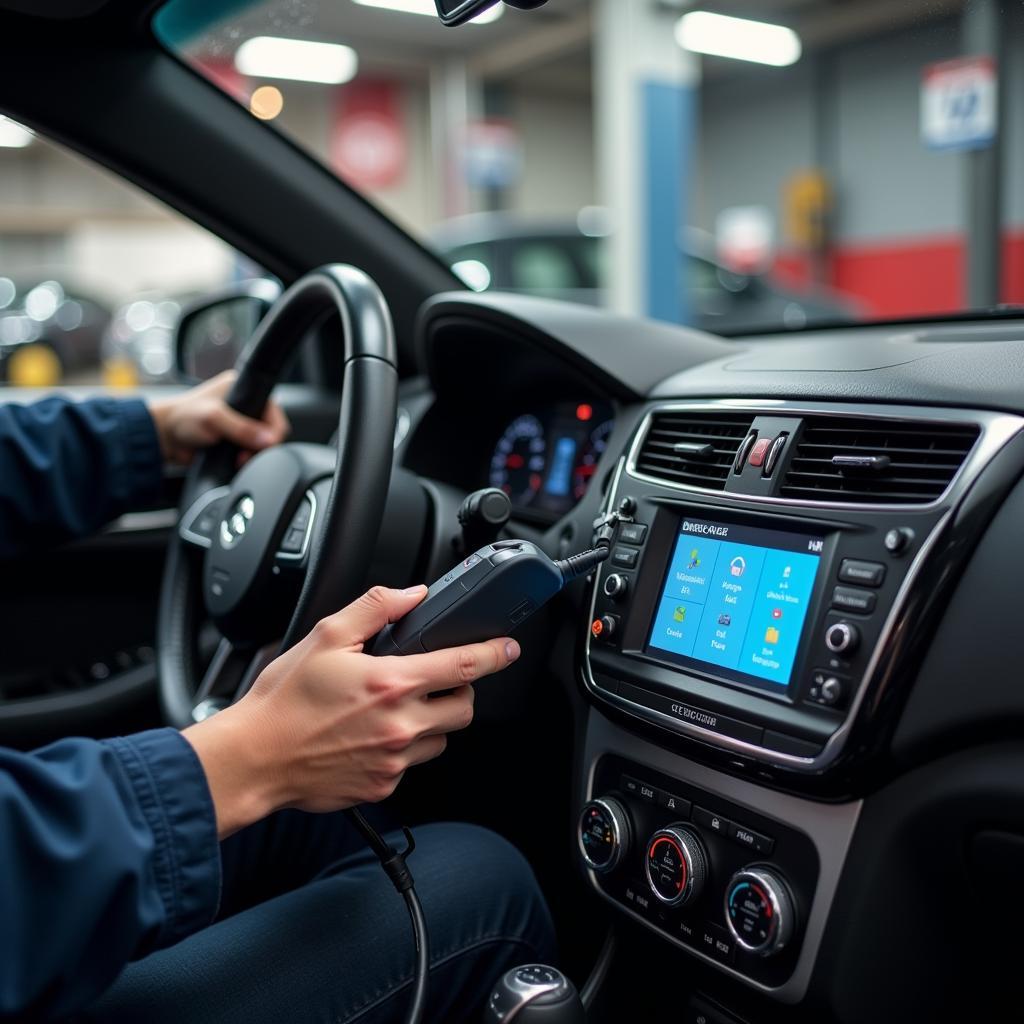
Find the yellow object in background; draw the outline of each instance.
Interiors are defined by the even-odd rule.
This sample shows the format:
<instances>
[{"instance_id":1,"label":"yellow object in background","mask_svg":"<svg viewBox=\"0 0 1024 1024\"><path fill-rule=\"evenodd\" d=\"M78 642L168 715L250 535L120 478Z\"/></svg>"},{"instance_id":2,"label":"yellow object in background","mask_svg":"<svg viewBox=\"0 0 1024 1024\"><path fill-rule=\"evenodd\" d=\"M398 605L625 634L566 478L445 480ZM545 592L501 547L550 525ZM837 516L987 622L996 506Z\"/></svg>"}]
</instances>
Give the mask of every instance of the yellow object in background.
<instances>
[{"instance_id":1,"label":"yellow object in background","mask_svg":"<svg viewBox=\"0 0 1024 1024\"><path fill-rule=\"evenodd\" d=\"M62 369L60 361L55 352L49 346L33 343L18 347L7 360L7 381L11 386L41 388L53 386L60 383L62 376Z\"/></svg>"},{"instance_id":2,"label":"yellow object in background","mask_svg":"<svg viewBox=\"0 0 1024 1024\"><path fill-rule=\"evenodd\" d=\"M765 636L765 643L769 645L774 645L778 643L780 638L780 632L775 626L770 626L766 629Z\"/></svg>"},{"instance_id":3,"label":"yellow object in background","mask_svg":"<svg viewBox=\"0 0 1024 1024\"><path fill-rule=\"evenodd\" d=\"M119 389L131 389L137 387L139 383L138 371L132 362L122 359L108 360L103 366L103 376L104 382L108 387Z\"/></svg>"},{"instance_id":4,"label":"yellow object in background","mask_svg":"<svg viewBox=\"0 0 1024 1024\"><path fill-rule=\"evenodd\" d=\"M785 230L787 241L801 248L811 250L818 249L826 245L832 204L832 193L827 176L820 170L810 169L796 172L787 179L783 186L783 201Z\"/></svg>"}]
</instances>

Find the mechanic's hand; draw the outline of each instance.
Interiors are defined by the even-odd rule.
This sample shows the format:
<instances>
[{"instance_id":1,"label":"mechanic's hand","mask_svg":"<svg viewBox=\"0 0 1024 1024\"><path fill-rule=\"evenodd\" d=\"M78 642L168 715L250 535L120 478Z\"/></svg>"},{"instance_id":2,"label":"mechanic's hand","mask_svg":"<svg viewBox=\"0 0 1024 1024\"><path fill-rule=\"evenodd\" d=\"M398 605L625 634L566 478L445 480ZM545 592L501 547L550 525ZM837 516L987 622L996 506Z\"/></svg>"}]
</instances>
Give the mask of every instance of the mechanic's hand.
<instances>
[{"instance_id":1,"label":"mechanic's hand","mask_svg":"<svg viewBox=\"0 0 1024 1024\"><path fill-rule=\"evenodd\" d=\"M409 767L437 757L445 750L447 733L467 727L473 719L473 681L505 668L520 656L519 644L507 638L426 654L401 657L375 657L362 653L363 643L390 622L398 621L423 599L427 587L398 591L377 587L341 611L321 621L306 638L267 667L242 701L183 733L196 750L206 772L222 837L285 806L322 813L388 797ZM451 694L430 698L430 694L451 690Z\"/></svg>"},{"instance_id":2,"label":"mechanic's hand","mask_svg":"<svg viewBox=\"0 0 1024 1024\"><path fill-rule=\"evenodd\" d=\"M273 400L268 401L260 421L243 415L227 405L226 398L235 379L235 371L229 370L180 395L153 401L149 407L166 461L182 464L189 464L198 449L209 447L223 440L236 444L247 452L255 452L282 442L290 431L286 415Z\"/></svg>"}]
</instances>

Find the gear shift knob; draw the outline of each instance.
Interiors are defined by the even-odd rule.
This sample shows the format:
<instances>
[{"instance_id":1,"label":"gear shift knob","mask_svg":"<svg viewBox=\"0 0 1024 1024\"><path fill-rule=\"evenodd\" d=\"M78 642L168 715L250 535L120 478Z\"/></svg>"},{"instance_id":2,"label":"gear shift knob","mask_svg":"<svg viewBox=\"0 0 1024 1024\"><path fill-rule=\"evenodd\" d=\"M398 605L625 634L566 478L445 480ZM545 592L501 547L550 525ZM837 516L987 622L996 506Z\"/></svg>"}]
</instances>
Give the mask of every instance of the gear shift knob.
<instances>
[{"instance_id":1,"label":"gear shift knob","mask_svg":"<svg viewBox=\"0 0 1024 1024\"><path fill-rule=\"evenodd\" d=\"M547 965L531 964L512 969L501 978L491 995L484 1018L485 1024L584 1024L585 1016L581 999L573 984L561 971Z\"/></svg>"}]
</instances>

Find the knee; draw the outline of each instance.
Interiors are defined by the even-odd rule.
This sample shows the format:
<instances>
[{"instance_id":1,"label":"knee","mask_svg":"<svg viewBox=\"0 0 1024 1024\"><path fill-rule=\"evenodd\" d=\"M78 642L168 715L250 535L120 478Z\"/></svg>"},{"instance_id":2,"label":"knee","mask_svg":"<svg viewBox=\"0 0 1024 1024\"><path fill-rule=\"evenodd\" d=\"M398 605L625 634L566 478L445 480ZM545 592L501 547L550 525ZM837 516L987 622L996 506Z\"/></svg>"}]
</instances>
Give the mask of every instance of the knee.
<instances>
[{"instance_id":1,"label":"knee","mask_svg":"<svg viewBox=\"0 0 1024 1024\"><path fill-rule=\"evenodd\" d=\"M475 928L480 938L502 938L523 943L525 959L552 959L555 953L554 929L546 902L530 864L517 848L498 834L475 825L452 823L429 825L417 830L417 849L409 861L419 888L422 880L425 900L446 915L455 915Z\"/></svg>"}]
</instances>

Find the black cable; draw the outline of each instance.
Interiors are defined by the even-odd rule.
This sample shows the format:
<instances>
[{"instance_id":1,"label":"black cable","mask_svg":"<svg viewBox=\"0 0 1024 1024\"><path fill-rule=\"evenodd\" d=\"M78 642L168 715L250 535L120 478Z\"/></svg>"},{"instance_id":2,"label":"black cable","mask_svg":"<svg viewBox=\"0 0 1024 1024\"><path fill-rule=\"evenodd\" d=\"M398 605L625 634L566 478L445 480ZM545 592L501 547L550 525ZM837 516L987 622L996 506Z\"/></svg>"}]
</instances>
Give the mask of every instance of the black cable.
<instances>
[{"instance_id":1,"label":"black cable","mask_svg":"<svg viewBox=\"0 0 1024 1024\"><path fill-rule=\"evenodd\" d=\"M369 822L357 807L346 809L345 814L362 836L378 859L395 888L403 896L411 920L416 952L412 998L406 1017L406 1024L421 1024L426 1008L429 967L429 951L427 927L421 904L415 890L413 877L406 864L406 858L415 850L415 841L409 829L403 828L407 846L403 852L395 851Z\"/></svg>"},{"instance_id":2,"label":"black cable","mask_svg":"<svg viewBox=\"0 0 1024 1024\"><path fill-rule=\"evenodd\" d=\"M564 559L556 560L555 565L559 569L566 584L575 579L589 574L595 568L609 557L610 547L602 545L593 549L570 556Z\"/></svg>"}]
</instances>

